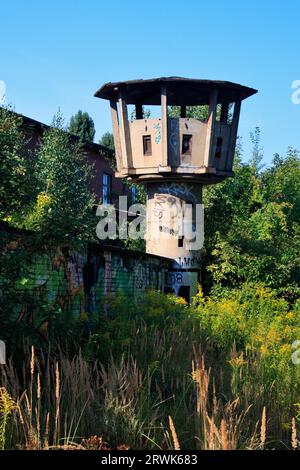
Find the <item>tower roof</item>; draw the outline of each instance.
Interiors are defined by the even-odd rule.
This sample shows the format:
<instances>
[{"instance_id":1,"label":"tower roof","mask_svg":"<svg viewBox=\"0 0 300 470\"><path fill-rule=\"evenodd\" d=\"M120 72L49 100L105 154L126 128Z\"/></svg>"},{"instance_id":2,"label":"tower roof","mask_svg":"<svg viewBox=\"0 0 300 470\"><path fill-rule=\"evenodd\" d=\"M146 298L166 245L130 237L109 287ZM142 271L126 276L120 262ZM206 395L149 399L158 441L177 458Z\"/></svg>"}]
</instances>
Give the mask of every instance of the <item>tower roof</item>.
<instances>
[{"instance_id":1,"label":"tower roof","mask_svg":"<svg viewBox=\"0 0 300 470\"><path fill-rule=\"evenodd\" d=\"M119 91L124 90L126 94L126 100L127 104L135 104L139 103L149 105L161 105L161 88L163 84L167 86L168 105L179 105L183 106L204 105L209 104L210 96L212 90L218 90L218 103L227 102L232 102L245 99L256 93L257 90L238 84L226 81L199 79L195 79L179 77L161 77L159 78L134 80L119 82L110 82L105 84L96 92L94 96L113 101L117 101L119 97Z\"/></svg>"}]
</instances>

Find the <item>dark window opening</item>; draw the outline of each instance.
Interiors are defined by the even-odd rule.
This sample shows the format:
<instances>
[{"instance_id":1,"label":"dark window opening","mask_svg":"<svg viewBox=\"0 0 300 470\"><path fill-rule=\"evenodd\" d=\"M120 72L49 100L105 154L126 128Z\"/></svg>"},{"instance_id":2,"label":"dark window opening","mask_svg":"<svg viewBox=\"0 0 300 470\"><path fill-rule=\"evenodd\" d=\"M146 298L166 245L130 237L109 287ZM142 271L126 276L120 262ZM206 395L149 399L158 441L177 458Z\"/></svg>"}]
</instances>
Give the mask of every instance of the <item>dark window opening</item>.
<instances>
[{"instance_id":1,"label":"dark window opening","mask_svg":"<svg viewBox=\"0 0 300 470\"><path fill-rule=\"evenodd\" d=\"M152 149L151 136L149 135L145 135L147 136L143 136L143 152L145 156L153 155L152 154Z\"/></svg>"},{"instance_id":2,"label":"dark window opening","mask_svg":"<svg viewBox=\"0 0 300 470\"><path fill-rule=\"evenodd\" d=\"M131 200L132 202L136 202L137 200L138 194L138 190L137 186L133 185L130 189L131 193Z\"/></svg>"},{"instance_id":3,"label":"dark window opening","mask_svg":"<svg viewBox=\"0 0 300 470\"><path fill-rule=\"evenodd\" d=\"M191 155L192 151L192 136L193 135L183 134L182 141L182 154Z\"/></svg>"},{"instance_id":4,"label":"dark window opening","mask_svg":"<svg viewBox=\"0 0 300 470\"><path fill-rule=\"evenodd\" d=\"M184 298L189 304L190 300L190 286L180 286L178 293L178 297L181 297Z\"/></svg>"},{"instance_id":5,"label":"dark window opening","mask_svg":"<svg viewBox=\"0 0 300 470\"><path fill-rule=\"evenodd\" d=\"M109 204L111 201L111 193L112 177L111 175L107 173L103 173L102 182L102 203L105 204Z\"/></svg>"},{"instance_id":6,"label":"dark window opening","mask_svg":"<svg viewBox=\"0 0 300 470\"><path fill-rule=\"evenodd\" d=\"M222 145L223 141L222 137L218 137L217 140L216 150L215 154L215 158L221 158L222 150Z\"/></svg>"},{"instance_id":7,"label":"dark window opening","mask_svg":"<svg viewBox=\"0 0 300 470\"><path fill-rule=\"evenodd\" d=\"M183 236L179 238L178 239L178 247L183 247L184 245L184 237Z\"/></svg>"}]
</instances>

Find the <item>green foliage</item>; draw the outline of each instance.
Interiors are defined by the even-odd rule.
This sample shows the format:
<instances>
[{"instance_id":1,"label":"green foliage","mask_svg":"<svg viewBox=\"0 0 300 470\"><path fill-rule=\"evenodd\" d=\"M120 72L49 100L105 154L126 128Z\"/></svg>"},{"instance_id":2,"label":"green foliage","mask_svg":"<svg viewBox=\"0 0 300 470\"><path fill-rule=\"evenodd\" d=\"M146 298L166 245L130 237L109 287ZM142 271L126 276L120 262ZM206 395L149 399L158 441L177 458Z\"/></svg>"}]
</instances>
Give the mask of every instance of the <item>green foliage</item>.
<instances>
[{"instance_id":1,"label":"green foliage","mask_svg":"<svg viewBox=\"0 0 300 470\"><path fill-rule=\"evenodd\" d=\"M99 145L100 144L108 148L109 148L114 151L115 150L114 141L114 137L112 133L107 131L108 132L104 133L99 141Z\"/></svg>"},{"instance_id":2,"label":"green foliage","mask_svg":"<svg viewBox=\"0 0 300 470\"><path fill-rule=\"evenodd\" d=\"M187 106L186 111L186 116L187 118L191 118L198 119L203 121L207 120L208 116L208 108L207 104L202 106ZM168 117L172 118L176 118L180 117L180 106L169 106L168 109Z\"/></svg>"},{"instance_id":3,"label":"green foliage","mask_svg":"<svg viewBox=\"0 0 300 470\"><path fill-rule=\"evenodd\" d=\"M17 213L23 213L26 206L30 203L32 196L32 189L34 185L34 181L32 178L32 169L33 165L30 153L26 145L26 141L21 129L22 123L22 118L16 114L9 108L0 107L0 218L8 220Z\"/></svg>"},{"instance_id":4,"label":"green foliage","mask_svg":"<svg viewBox=\"0 0 300 470\"><path fill-rule=\"evenodd\" d=\"M183 299L150 291L133 300L124 294L103 299L103 306L92 334L82 337L75 329L68 339L72 345L61 343L57 351L51 342L51 349L55 361L46 361L52 368L59 361L61 383L60 406L61 423L69 423L67 429L72 429L72 441L94 435L101 436L112 446L124 443L135 449L159 447L168 448L165 431L169 415L173 418L182 449L205 445L197 423L201 417L194 403L205 404L205 412L210 413L217 409L216 420L227 419L234 425L237 416L229 414L229 405L235 399L238 413L248 410L239 437L239 446L247 447L248 435L256 437L256 423L260 420L263 407L267 406L268 425L267 432L273 447L288 446L291 438L283 428L299 411L292 406L299 402L300 384L300 368L292 362L293 342L300 338L300 302L296 302L292 308L274 291L262 285L245 284L241 289L232 290L222 297L220 293L206 298L200 291L190 306ZM53 427L56 419L50 404L54 399L54 370L44 373L41 369L41 383L45 381L40 402L41 436L44 432L45 415L50 411L50 422ZM20 432L16 415L13 432L9 434L8 446L29 441ZM12 360L14 367L20 362L21 378L26 381L25 366L22 361L29 365L29 358L21 354L22 346L14 354ZM199 396L194 384L206 378L203 361L210 377L210 383L204 395ZM21 397L18 402L22 408L24 420L28 418L22 393L24 386L9 382L9 393L19 390ZM75 419L77 424L75 432L72 423ZM53 437L50 432L49 443ZM37 403L34 397L33 406Z\"/></svg>"},{"instance_id":5,"label":"green foliage","mask_svg":"<svg viewBox=\"0 0 300 470\"><path fill-rule=\"evenodd\" d=\"M251 158L250 163L253 168L257 173L259 170L259 166L262 160L263 156L263 151L260 144L261 138L260 128L256 127L253 132L250 132L250 138L253 145L252 155Z\"/></svg>"},{"instance_id":6,"label":"green foliage","mask_svg":"<svg viewBox=\"0 0 300 470\"><path fill-rule=\"evenodd\" d=\"M201 121L207 121L209 113L209 106L207 105L198 105L196 106L187 106L186 109L186 118L190 118L197 119ZM168 109L168 117L173 118L179 118L180 116L180 106L169 106ZM218 121L220 119L221 111L221 106L217 105L216 117ZM230 104L229 110L229 114L228 118L230 121L231 117L231 110L232 106Z\"/></svg>"},{"instance_id":7,"label":"green foliage","mask_svg":"<svg viewBox=\"0 0 300 470\"><path fill-rule=\"evenodd\" d=\"M149 119L151 115L151 110L149 109L145 109L144 105L143 107L142 105L142 111L143 119ZM130 114L130 121L132 121L136 119L136 111L134 106Z\"/></svg>"},{"instance_id":8,"label":"green foliage","mask_svg":"<svg viewBox=\"0 0 300 470\"><path fill-rule=\"evenodd\" d=\"M80 109L75 115L71 117L68 129L69 132L78 136L81 142L93 142L95 134L95 128L93 120L87 112L82 112Z\"/></svg>"},{"instance_id":9,"label":"green foliage","mask_svg":"<svg viewBox=\"0 0 300 470\"><path fill-rule=\"evenodd\" d=\"M16 408L16 404L14 400L10 396L5 387L1 387L0 390L0 450L5 450L6 437L8 422L12 411Z\"/></svg>"},{"instance_id":10,"label":"green foliage","mask_svg":"<svg viewBox=\"0 0 300 470\"><path fill-rule=\"evenodd\" d=\"M300 235L300 159L297 151L289 149L286 158L276 157L271 167L264 170L260 169L261 153L259 129L252 134L253 148L251 163L242 164L238 157L235 167L235 178L227 180L221 184L206 188L204 194L206 236L204 262L206 266L206 291L214 282L224 287L232 287L241 285L245 282L261 282L275 288L292 289L300 285L300 264L299 260Z\"/></svg>"},{"instance_id":11,"label":"green foliage","mask_svg":"<svg viewBox=\"0 0 300 470\"><path fill-rule=\"evenodd\" d=\"M250 398L260 403L268 404L273 410L272 425L284 416L289 419L291 404L297 402L300 391L300 369L292 363L293 341L300 339L299 301L290 309L288 303L274 291L262 285L246 284L241 288L232 290L224 297L217 295L209 297L198 296L190 307L182 299L149 291L134 302L127 302L125 296L115 296L108 301L109 307L105 316L100 319L98 328L87 342L84 353L88 359L94 362L96 357L105 362L113 358L133 356L142 370L148 367L161 388L162 393L170 394L170 380L175 380L183 370L188 371L192 360L191 345L196 348L199 343L207 365L211 364L214 371L222 371L222 393L227 397L245 399L248 407ZM163 382L160 374L159 370L163 370Z\"/></svg>"},{"instance_id":12,"label":"green foliage","mask_svg":"<svg viewBox=\"0 0 300 470\"><path fill-rule=\"evenodd\" d=\"M86 164L84 153L80 143L71 139L69 135L64 130L62 116L58 113L54 118L52 127L44 133L39 151L37 155L36 173L38 193L35 203L25 221L26 228L39 231L41 237L56 242L67 242L73 244L91 238L95 225L95 217L93 213L94 197L90 191L88 186L92 170L91 166Z\"/></svg>"}]
</instances>

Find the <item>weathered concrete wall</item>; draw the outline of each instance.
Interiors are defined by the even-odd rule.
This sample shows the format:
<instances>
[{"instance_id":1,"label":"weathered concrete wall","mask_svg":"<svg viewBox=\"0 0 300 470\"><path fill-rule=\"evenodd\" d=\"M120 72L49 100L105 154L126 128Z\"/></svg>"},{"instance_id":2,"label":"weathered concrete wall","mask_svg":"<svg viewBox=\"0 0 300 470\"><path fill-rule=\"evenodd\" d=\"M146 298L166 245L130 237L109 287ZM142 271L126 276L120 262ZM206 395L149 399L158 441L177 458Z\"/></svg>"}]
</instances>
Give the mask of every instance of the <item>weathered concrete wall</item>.
<instances>
[{"instance_id":1,"label":"weathered concrete wall","mask_svg":"<svg viewBox=\"0 0 300 470\"><path fill-rule=\"evenodd\" d=\"M180 269L200 269L201 263L201 249L197 250L193 250L193 245L184 237L180 243L181 234L180 219L181 214L185 214L185 223L191 228L196 229L195 210L196 204L201 204L202 200L202 186L198 184L166 182L147 184L147 253L149 253L174 259L173 268ZM199 227L199 231L204 230L204 227ZM186 211L186 207L191 208Z\"/></svg>"}]
</instances>

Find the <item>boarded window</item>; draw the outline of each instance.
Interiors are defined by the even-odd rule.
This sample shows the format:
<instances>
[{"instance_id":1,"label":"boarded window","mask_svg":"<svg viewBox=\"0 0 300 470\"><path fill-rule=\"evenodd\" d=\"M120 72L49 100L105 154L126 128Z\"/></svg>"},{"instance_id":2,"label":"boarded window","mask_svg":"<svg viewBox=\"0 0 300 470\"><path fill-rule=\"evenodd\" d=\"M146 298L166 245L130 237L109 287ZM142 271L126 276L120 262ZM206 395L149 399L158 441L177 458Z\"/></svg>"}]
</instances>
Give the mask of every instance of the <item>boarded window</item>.
<instances>
[{"instance_id":1,"label":"boarded window","mask_svg":"<svg viewBox=\"0 0 300 470\"><path fill-rule=\"evenodd\" d=\"M143 136L143 152L145 156L153 155L152 154L152 149L151 136L149 135L145 135L147 136Z\"/></svg>"},{"instance_id":2,"label":"boarded window","mask_svg":"<svg viewBox=\"0 0 300 470\"><path fill-rule=\"evenodd\" d=\"M192 135L184 134L183 133L182 142L182 154L189 155L191 155L192 151Z\"/></svg>"}]
</instances>

